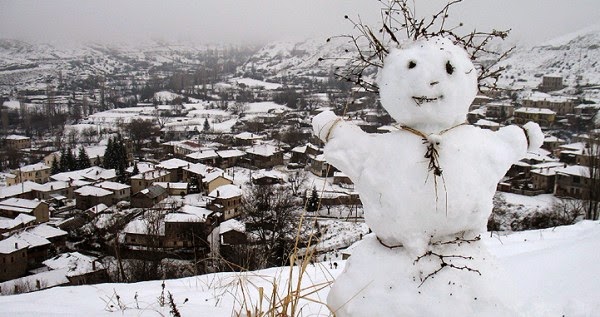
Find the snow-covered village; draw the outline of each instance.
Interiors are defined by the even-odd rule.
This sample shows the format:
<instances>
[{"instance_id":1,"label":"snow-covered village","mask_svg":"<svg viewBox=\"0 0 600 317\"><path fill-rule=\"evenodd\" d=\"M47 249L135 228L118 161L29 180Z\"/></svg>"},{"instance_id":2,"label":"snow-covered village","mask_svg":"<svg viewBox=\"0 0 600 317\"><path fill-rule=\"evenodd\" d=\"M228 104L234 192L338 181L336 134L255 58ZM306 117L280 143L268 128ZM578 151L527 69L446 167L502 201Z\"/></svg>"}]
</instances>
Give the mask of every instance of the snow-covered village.
<instances>
[{"instance_id":1,"label":"snow-covered village","mask_svg":"<svg viewBox=\"0 0 600 317\"><path fill-rule=\"evenodd\" d=\"M485 10L470 0L434 1L332 1L316 12L289 1L234 4L210 0L164 4L148 0L153 12L137 7L143 3L127 0L115 7L99 2L77 3L59 0L55 5L10 0L0 4L0 156L0 316L272 316L599 316L600 301L600 32L598 2L579 0L542 13L531 0L507 2L532 14L526 18ZM43 21L77 12L81 27ZM141 12L160 18L171 10L182 14L176 19L148 24ZM294 34L301 39L281 39L277 32L312 30L310 18L320 31ZM231 30L218 23L237 17L249 19ZM545 23L562 18L580 22L546 29ZM287 29L279 10L298 10ZM341 23L341 28L318 23L322 19ZM29 34L18 23L31 19ZM120 20L129 13L133 19L126 24ZM135 40L115 36L129 33ZM110 41L94 33L114 36ZM160 24L171 33L158 32ZM211 36L193 38L195 32Z\"/></svg>"}]
</instances>

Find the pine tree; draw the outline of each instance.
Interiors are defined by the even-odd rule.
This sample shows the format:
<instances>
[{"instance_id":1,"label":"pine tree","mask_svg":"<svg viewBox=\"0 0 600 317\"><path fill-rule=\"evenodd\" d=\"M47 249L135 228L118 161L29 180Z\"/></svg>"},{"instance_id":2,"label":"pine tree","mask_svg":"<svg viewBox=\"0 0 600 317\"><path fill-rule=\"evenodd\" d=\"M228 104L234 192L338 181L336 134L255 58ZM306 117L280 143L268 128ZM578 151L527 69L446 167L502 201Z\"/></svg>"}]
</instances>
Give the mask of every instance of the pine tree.
<instances>
[{"instance_id":1,"label":"pine tree","mask_svg":"<svg viewBox=\"0 0 600 317\"><path fill-rule=\"evenodd\" d=\"M66 149L64 148L62 148L60 154L60 160L58 164L59 166L59 170L60 172L64 172L68 171L68 165L66 157Z\"/></svg>"},{"instance_id":2,"label":"pine tree","mask_svg":"<svg viewBox=\"0 0 600 317\"><path fill-rule=\"evenodd\" d=\"M310 198L308 199L307 206L307 211L312 212L314 212L318 210L319 204L319 200L318 193L316 187L313 187Z\"/></svg>"},{"instance_id":3,"label":"pine tree","mask_svg":"<svg viewBox=\"0 0 600 317\"><path fill-rule=\"evenodd\" d=\"M60 163L57 157L58 156L54 156L53 161L52 159L51 172L52 175L57 174L61 172L60 165Z\"/></svg>"},{"instance_id":4,"label":"pine tree","mask_svg":"<svg viewBox=\"0 0 600 317\"><path fill-rule=\"evenodd\" d=\"M207 118L205 118L205 120L203 124L203 132L208 132L210 130L210 126Z\"/></svg>"},{"instance_id":5,"label":"pine tree","mask_svg":"<svg viewBox=\"0 0 600 317\"><path fill-rule=\"evenodd\" d=\"M61 157L61 168L64 168L64 171L72 171L77 170L78 166L77 165L77 161L71 149L72 148L67 148L64 154L65 155Z\"/></svg>"},{"instance_id":6,"label":"pine tree","mask_svg":"<svg viewBox=\"0 0 600 317\"><path fill-rule=\"evenodd\" d=\"M89 157L82 145L79 150L78 156L77 159L77 169L83 169L91 167L91 165Z\"/></svg>"}]
</instances>

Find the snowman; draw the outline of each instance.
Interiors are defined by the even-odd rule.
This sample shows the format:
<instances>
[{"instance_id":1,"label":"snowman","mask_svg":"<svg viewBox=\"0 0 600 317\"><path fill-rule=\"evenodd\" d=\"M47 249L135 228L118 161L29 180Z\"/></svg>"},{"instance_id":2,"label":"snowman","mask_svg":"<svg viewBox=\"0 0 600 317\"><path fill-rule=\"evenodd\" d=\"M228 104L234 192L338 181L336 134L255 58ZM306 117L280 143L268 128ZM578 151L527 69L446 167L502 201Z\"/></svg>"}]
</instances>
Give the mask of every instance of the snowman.
<instances>
[{"instance_id":1,"label":"snowman","mask_svg":"<svg viewBox=\"0 0 600 317\"><path fill-rule=\"evenodd\" d=\"M492 316L515 315L509 287L494 260L479 240L479 234L486 231L487 221L493 207L492 200L497 184L512 164L524 157L527 151L541 146L543 135L538 125L530 122L521 127L508 125L495 132L465 124L468 109L477 92L477 71L465 51L446 38L434 37L404 44L390 51L377 78L382 105L397 123L398 131L385 134L368 134L329 111L317 115L313 120L313 131L325 143L324 154L327 161L350 177L359 193L365 210L365 221L373 231L357 247L330 291L327 304L338 316Z\"/></svg>"}]
</instances>

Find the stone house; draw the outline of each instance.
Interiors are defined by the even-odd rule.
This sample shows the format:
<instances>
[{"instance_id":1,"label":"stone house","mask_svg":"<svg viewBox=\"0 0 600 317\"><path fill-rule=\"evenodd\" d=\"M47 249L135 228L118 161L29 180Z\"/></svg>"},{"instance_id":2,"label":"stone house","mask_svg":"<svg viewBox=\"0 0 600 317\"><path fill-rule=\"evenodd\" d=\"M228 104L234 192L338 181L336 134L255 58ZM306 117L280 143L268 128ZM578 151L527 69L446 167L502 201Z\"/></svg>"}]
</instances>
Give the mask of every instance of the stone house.
<instances>
[{"instance_id":1,"label":"stone house","mask_svg":"<svg viewBox=\"0 0 600 317\"><path fill-rule=\"evenodd\" d=\"M176 158L171 158L173 159L166 160L159 163L156 167L160 169L168 171L170 175L168 182L178 182L183 179L183 168L189 165L190 162Z\"/></svg>"},{"instance_id":2,"label":"stone house","mask_svg":"<svg viewBox=\"0 0 600 317\"><path fill-rule=\"evenodd\" d=\"M216 151L218 158L216 164L218 166L221 168L229 168L237 165L238 163L246 154L245 152L235 149L231 149L229 150L222 150Z\"/></svg>"},{"instance_id":3,"label":"stone house","mask_svg":"<svg viewBox=\"0 0 600 317\"><path fill-rule=\"evenodd\" d=\"M148 171L135 175L130 178L131 184L131 193L135 194L151 186L156 182L169 182L171 179L171 173L166 170L159 169L155 170Z\"/></svg>"},{"instance_id":4,"label":"stone house","mask_svg":"<svg viewBox=\"0 0 600 317\"><path fill-rule=\"evenodd\" d=\"M42 201L17 198L8 198L0 202L0 216L8 217L12 219L16 218L20 214L26 214L35 217L37 223L42 223L48 221L50 216L49 207L47 203Z\"/></svg>"},{"instance_id":5,"label":"stone house","mask_svg":"<svg viewBox=\"0 0 600 317\"><path fill-rule=\"evenodd\" d=\"M17 278L25 275L28 268L27 252L29 246L24 243L19 239L15 237L10 237L0 241L0 281L5 281Z\"/></svg>"},{"instance_id":6,"label":"stone house","mask_svg":"<svg viewBox=\"0 0 600 317\"><path fill-rule=\"evenodd\" d=\"M234 185L225 185L217 188L211 192L208 196L211 200L207 205L207 208L213 211L222 213L222 220L225 221L236 217L242 214L241 206L242 190Z\"/></svg>"},{"instance_id":7,"label":"stone house","mask_svg":"<svg viewBox=\"0 0 600 317\"><path fill-rule=\"evenodd\" d=\"M5 139L6 144L6 148L9 149L19 150L27 148L31 148L31 138L27 137L28 136L14 135L7 135Z\"/></svg>"},{"instance_id":8,"label":"stone house","mask_svg":"<svg viewBox=\"0 0 600 317\"><path fill-rule=\"evenodd\" d=\"M138 208L150 208L163 200L169 196L167 190L160 186L153 185L138 192L131 197L131 207Z\"/></svg>"},{"instance_id":9,"label":"stone house","mask_svg":"<svg viewBox=\"0 0 600 317\"><path fill-rule=\"evenodd\" d=\"M563 96L554 96L543 93L534 93L528 97L522 99L522 103L523 107L528 108L548 109L554 112L558 116L565 117L563 116L571 115L575 113L575 104L574 99Z\"/></svg>"},{"instance_id":10,"label":"stone house","mask_svg":"<svg viewBox=\"0 0 600 317\"><path fill-rule=\"evenodd\" d=\"M51 270L65 270L65 275L69 282L68 285L82 285L103 283L108 281L108 276L107 269L94 257L84 255L78 252L72 252L68 253L64 253L56 256L43 262L43 264Z\"/></svg>"},{"instance_id":11,"label":"stone house","mask_svg":"<svg viewBox=\"0 0 600 317\"><path fill-rule=\"evenodd\" d=\"M229 220L222 222L219 227L220 245L241 245L247 243L246 229L243 223L235 219L229 219Z\"/></svg>"},{"instance_id":12,"label":"stone house","mask_svg":"<svg viewBox=\"0 0 600 317\"><path fill-rule=\"evenodd\" d=\"M158 182L153 184L153 185L157 185L165 189L167 192L169 196L183 196L188 194L189 188L189 183L183 182Z\"/></svg>"},{"instance_id":13,"label":"stone house","mask_svg":"<svg viewBox=\"0 0 600 317\"><path fill-rule=\"evenodd\" d=\"M565 87L563 84L563 77L559 75L546 75L542 77L542 82L539 87L540 91L547 92L554 91L563 89Z\"/></svg>"},{"instance_id":14,"label":"stone house","mask_svg":"<svg viewBox=\"0 0 600 317\"><path fill-rule=\"evenodd\" d=\"M485 117L491 120L503 121L513 117L514 113L514 107L511 103L507 102L491 102L486 104L486 110Z\"/></svg>"},{"instance_id":15,"label":"stone house","mask_svg":"<svg viewBox=\"0 0 600 317\"><path fill-rule=\"evenodd\" d=\"M326 161L323 155L322 154L317 156L311 161L310 171L315 175L321 177L329 177L333 176L337 169L333 166L326 162Z\"/></svg>"},{"instance_id":16,"label":"stone house","mask_svg":"<svg viewBox=\"0 0 600 317\"><path fill-rule=\"evenodd\" d=\"M255 144L257 142L264 139L265 137L266 136L258 135L253 133L247 132L243 132L234 136L234 144L238 146L251 146Z\"/></svg>"},{"instance_id":17,"label":"stone house","mask_svg":"<svg viewBox=\"0 0 600 317\"><path fill-rule=\"evenodd\" d=\"M246 149L246 155L244 159L247 164L252 168L262 169L266 169L274 167L279 165L283 165L283 151L276 147L269 144L260 144Z\"/></svg>"},{"instance_id":18,"label":"stone house","mask_svg":"<svg viewBox=\"0 0 600 317\"><path fill-rule=\"evenodd\" d=\"M114 193L109 190L94 186L84 186L76 190L75 189L76 208L81 210L85 210L90 208L99 204L103 204L107 206L112 206L114 203Z\"/></svg>"},{"instance_id":19,"label":"stone house","mask_svg":"<svg viewBox=\"0 0 600 317\"><path fill-rule=\"evenodd\" d=\"M534 186L533 190L541 190L545 193L553 193L555 189L556 170L560 168L564 167L564 164L559 162L550 162L548 163L543 163L532 166L530 172L531 178L531 182Z\"/></svg>"},{"instance_id":20,"label":"stone house","mask_svg":"<svg viewBox=\"0 0 600 317\"><path fill-rule=\"evenodd\" d=\"M546 108L521 107L515 110L514 115L514 122L517 124L522 125L530 121L536 122L542 127L548 128L554 124L556 116L556 112Z\"/></svg>"},{"instance_id":21,"label":"stone house","mask_svg":"<svg viewBox=\"0 0 600 317\"><path fill-rule=\"evenodd\" d=\"M120 201L129 201L131 197L131 186L115 182L108 181L104 181L95 185L95 186L112 192L113 194L113 205Z\"/></svg>"},{"instance_id":22,"label":"stone house","mask_svg":"<svg viewBox=\"0 0 600 317\"><path fill-rule=\"evenodd\" d=\"M570 197L580 199L589 199L590 195L589 189L590 183L590 171L589 167L581 166L567 166L567 167L556 169L556 178L555 195L558 197Z\"/></svg>"},{"instance_id":23,"label":"stone house","mask_svg":"<svg viewBox=\"0 0 600 317\"><path fill-rule=\"evenodd\" d=\"M20 183L27 181L30 181L41 184L49 181L51 171L51 167L46 165L43 163L38 163L34 164L28 165L21 167L18 169L11 170L11 174L15 174L15 178L7 178L7 185L12 185Z\"/></svg>"}]
</instances>

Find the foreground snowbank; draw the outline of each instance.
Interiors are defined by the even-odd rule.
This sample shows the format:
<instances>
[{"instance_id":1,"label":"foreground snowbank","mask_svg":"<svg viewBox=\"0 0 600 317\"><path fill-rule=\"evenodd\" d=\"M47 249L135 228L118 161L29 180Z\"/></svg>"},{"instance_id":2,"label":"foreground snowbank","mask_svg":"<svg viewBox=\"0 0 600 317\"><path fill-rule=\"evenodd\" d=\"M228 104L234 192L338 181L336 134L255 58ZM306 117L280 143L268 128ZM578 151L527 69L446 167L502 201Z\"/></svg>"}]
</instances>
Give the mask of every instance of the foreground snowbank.
<instances>
[{"instance_id":1,"label":"foreground snowbank","mask_svg":"<svg viewBox=\"0 0 600 317\"><path fill-rule=\"evenodd\" d=\"M517 304L527 316L594 316L600 309L600 261L600 222L583 221L575 225L549 229L514 233L504 236L483 237L491 252L496 255L514 279L520 291L521 302ZM161 308L161 280L131 284L107 284L72 287L59 287L34 293L0 297L0 315L15 316L168 316L171 309L166 305ZM249 305L258 303L259 288L263 287L263 308L270 293L274 280L283 295L289 275L289 268L274 268L245 274L235 273L220 273L166 281L164 294L172 293L176 306L182 316L230 316L245 303ZM341 262L337 269L330 269L328 263L309 265L302 281L303 294L316 301L324 302L330 288L319 289L335 278L341 271L345 263ZM324 305L305 300L300 303L303 316L328 316L329 312Z\"/></svg>"}]
</instances>

